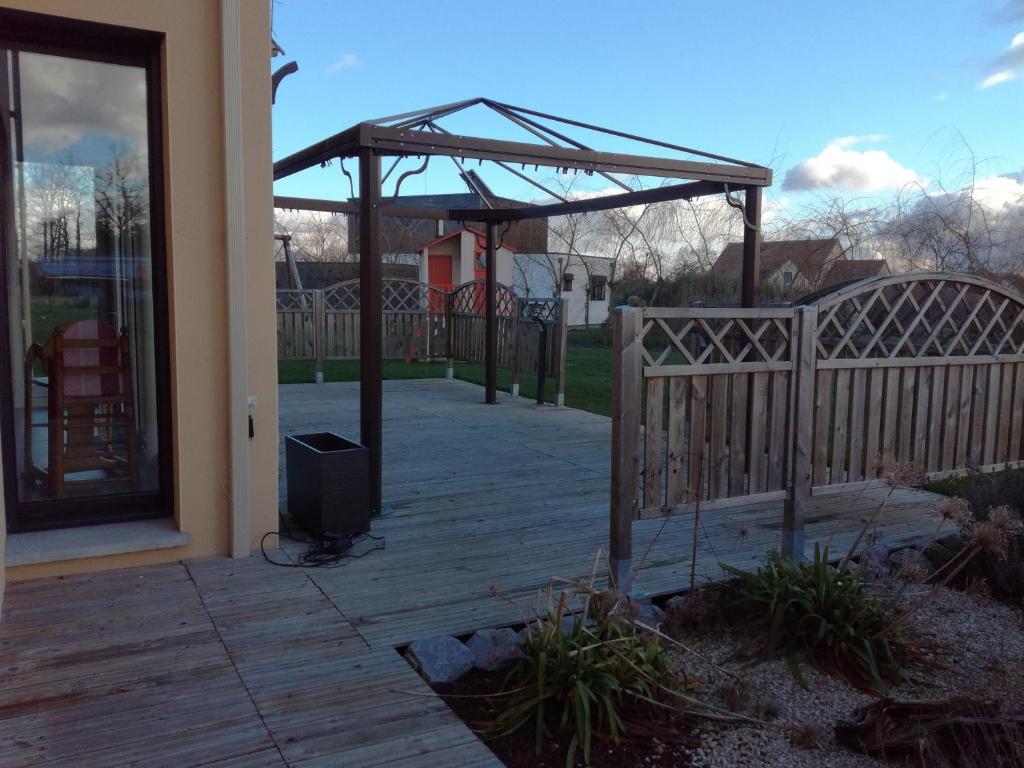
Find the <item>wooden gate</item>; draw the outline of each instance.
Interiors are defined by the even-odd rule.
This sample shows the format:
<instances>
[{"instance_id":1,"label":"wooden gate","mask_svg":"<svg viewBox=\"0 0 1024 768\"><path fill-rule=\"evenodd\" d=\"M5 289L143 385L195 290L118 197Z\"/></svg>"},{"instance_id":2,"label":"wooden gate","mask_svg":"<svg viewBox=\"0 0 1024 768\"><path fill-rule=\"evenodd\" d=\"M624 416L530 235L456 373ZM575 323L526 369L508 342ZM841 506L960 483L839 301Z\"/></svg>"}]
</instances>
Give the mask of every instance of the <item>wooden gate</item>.
<instances>
[{"instance_id":1,"label":"wooden gate","mask_svg":"<svg viewBox=\"0 0 1024 768\"><path fill-rule=\"evenodd\" d=\"M972 469L983 471L1024 465L1024 297L995 283L968 275L918 273L864 280L792 308L719 309L619 308L613 316L614 384L611 506L613 578L619 578L631 548L631 519L683 511L700 499L707 508L776 498L787 500L782 550L802 554L804 517L810 496L880 484L888 467L910 463L931 479Z\"/></svg>"},{"instance_id":2,"label":"wooden gate","mask_svg":"<svg viewBox=\"0 0 1024 768\"><path fill-rule=\"evenodd\" d=\"M461 285L450 294L450 308L452 328L452 344L451 357L455 360L474 362L483 362L485 357L486 337L485 305L486 301L486 281L476 280ZM499 367L512 367L515 308L516 299L511 288L499 283L496 287L497 345Z\"/></svg>"}]
</instances>

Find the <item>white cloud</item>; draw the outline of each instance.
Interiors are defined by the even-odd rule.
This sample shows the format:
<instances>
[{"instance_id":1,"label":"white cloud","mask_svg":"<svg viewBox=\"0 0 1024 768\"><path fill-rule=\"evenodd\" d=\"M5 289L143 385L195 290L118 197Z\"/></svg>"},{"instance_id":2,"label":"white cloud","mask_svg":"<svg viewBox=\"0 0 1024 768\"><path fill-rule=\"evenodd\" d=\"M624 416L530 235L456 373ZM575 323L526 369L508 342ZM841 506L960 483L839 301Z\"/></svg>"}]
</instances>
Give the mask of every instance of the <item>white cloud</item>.
<instances>
[{"instance_id":1,"label":"white cloud","mask_svg":"<svg viewBox=\"0 0 1024 768\"><path fill-rule=\"evenodd\" d=\"M346 70L351 69L359 65L360 61L357 55L353 53L344 53L340 58L328 66L326 70L328 74L336 74Z\"/></svg>"},{"instance_id":2,"label":"white cloud","mask_svg":"<svg viewBox=\"0 0 1024 768\"><path fill-rule=\"evenodd\" d=\"M834 189L856 191L878 191L886 188L899 187L920 180L914 171L905 167L881 150L858 150L852 148L860 143L881 141L885 136L878 134L862 136L847 136L833 140L817 155L801 161L787 172L782 186L784 190Z\"/></svg>"},{"instance_id":3,"label":"white cloud","mask_svg":"<svg viewBox=\"0 0 1024 768\"><path fill-rule=\"evenodd\" d=\"M1001 70L985 78L978 84L978 89L985 90L1000 84L1011 81L1020 77L1020 72L1013 70Z\"/></svg>"},{"instance_id":4,"label":"white cloud","mask_svg":"<svg viewBox=\"0 0 1024 768\"><path fill-rule=\"evenodd\" d=\"M948 101L949 97L946 92L940 92L934 97L934 101L939 102L944 102Z\"/></svg>"},{"instance_id":5,"label":"white cloud","mask_svg":"<svg viewBox=\"0 0 1024 768\"><path fill-rule=\"evenodd\" d=\"M993 60L989 63L988 70L993 73L986 77L979 83L978 88L984 90L1003 83L1020 78L1024 73L1024 31L1018 33L1012 38L1009 46Z\"/></svg>"},{"instance_id":6,"label":"white cloud","mask_svg":"<svg viewBox=\"0 0 1024 768\"><path fill-rule=\"evenodd\" d=\"M996 211L1006 208L1017 208L1024 207L1024 177L1024 173L1014 175L994 176L981 179L974 184L974 198L988 209Z\"/></svg>"}]
</instances>

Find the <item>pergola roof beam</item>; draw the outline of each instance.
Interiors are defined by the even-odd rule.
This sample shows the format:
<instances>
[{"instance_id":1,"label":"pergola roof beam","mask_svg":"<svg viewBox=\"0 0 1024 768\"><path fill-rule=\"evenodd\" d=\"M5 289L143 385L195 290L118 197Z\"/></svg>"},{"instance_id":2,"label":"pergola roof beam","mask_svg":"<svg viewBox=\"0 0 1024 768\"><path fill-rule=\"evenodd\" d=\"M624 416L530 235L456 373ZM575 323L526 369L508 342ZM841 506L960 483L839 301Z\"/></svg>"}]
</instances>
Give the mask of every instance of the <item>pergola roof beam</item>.
<instances>
[{"instance_id":1,"label":"pergola roof beam","mask_svg":"<svg viewBox=\"0 0 1024 768\"><path fill-rule=\"evenodd\" d=\"M683 199L723 193L725 185L720 182L698 181L684 184L672 185L620 194L575 200L553 204L511 209L496 209L488 211L471 209L449 209L449 219L461 221L515 221L569 215Z\"/></svg>"},{"instance_id":2,"label":"pergola roof beam","mask_svg":"<svg viewBox=\"0 0 1024 768\"><path fill-rule=\"evenodd\" d=\"M421 219L490 222L505 222L568 215L685 199L723 193L726 185L720 182L698 181L625 193L519 208L483 209L388 205L381 205L382 216ZM359 214L360 208L358 200L348 202L322 199L274 196L274 207L286 209Z\"/></svg>"},{"instance_id":3,"label":"pergola roof beam","mask_svg":"<svg viewBox=\"0 0 1024 768\"><path fill-rule=\"evenodd\" d=\"M451 103L407 112L366 121L373 124L397 123L399 121L406 121L413 125L418 121L414 118L424 118L433 119L477 104L483 101L482 97L477 97Z\"/></svg>"},{"instance_id":4,"label":"pergola roof beam","mask_svg":"<svg viewBox=\"0 0 1024 768\"><path fill-rule=\"evenodd\" d=\"M757 164L662 141L603 127L598 126L529 109L501 103L495 102L504 108L569 125L651 145L691 154L698 156L753 168L762 168Z\"/></svg>"},{"instance_id":5,"label":"pergola roof beam","mask_svg":"<svg viewBox=\"0 0 1024 768\"><path fill-rule=\"evenodd\" d=\"M485 99L484 104L506 118L552 146L560 146L550 138L549 134L579 149L589 150L590 148L560 133L527 118L514 114L498 103ZM632 191L631 187L607 173L599 171L600 175L626 191Z\"/></svg>"},{"instance_id":6,"label":"pergola roof beam","mask_svg":"<svg viewBox=\"0 0 1024 768\"><path fill-rule=\"evenodd\" d=\"M544 185L515 169L503 161L494 160L493 162L501 168L523 180L544 192L546 194L562 202L566 202L566 198L559 194L551 190ZM449 134L451 133L442 127L435 124L431 121L427 125L436 132ZM482 194L478 191L482 199L486 200L486 196ZM488 204L488 208L493 208L493 205ZM460 171L464 170L460 166Z\"/></svg>"},{"instance_id":7,"label":"pergola roof beam","mask_svg":"<svg viewBox=\"0 0 1024 768\"><path fill-rule=\"evenodd\" d=\"M718 181L739 185L768 186L771 181L771 170L766 168L699 162L587 150L541 146L536 144L447 134L434 134L362 124L363 146L368 145L383 154L440 154L562 168L572 168L584 171L618 173L633 175ZM305 168L320 161L319 157L296 158L292 156L280 161L280 165L293 167L305 161Z\"/></svg>"},{"instance_id":8,"label":"pergola roof beam","mask_svg":"<svg viewBox=\"0 0 1024 768\"><path fill-rule=\"evenodd\" d=\"M274 196L274 207L284 209L314 211L333 213L360 214L360 207L358 199L351 202L309 198L282 196ZM381 206L382 215L388 217L437 220L448 220L450 211L442 207L406 206L391 204L385 204Z\"/></svg>"},{"instance_id":9,"label":"pergola roof beam","mask_svg":"<svg viewBox=\"0 0 1024 768\"><path fill-rule=\"evenodd\" d=\"M274 163L273 168L273 177L275 181L309 168L339 157L354 157L357 153L360 142L362 125L355 125L292 154Z\"/></svg>"}]
</instances>

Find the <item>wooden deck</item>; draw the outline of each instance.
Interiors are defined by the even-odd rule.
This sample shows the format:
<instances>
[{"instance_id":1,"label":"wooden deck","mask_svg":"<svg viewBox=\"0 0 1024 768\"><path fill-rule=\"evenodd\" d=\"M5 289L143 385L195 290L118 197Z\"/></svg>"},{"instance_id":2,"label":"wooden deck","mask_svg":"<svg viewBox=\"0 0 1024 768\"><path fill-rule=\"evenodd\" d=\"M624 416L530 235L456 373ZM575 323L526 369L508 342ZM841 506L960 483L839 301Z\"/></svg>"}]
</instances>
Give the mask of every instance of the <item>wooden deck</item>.
<instances>
[{"instance_id":1,"label":"wooden deck","mask_svg":"<svg viewBox=\"0 0 1024 768\"><path fill-rule=\"evenodd\" d=\"M394 511L374 524L373 534L386 537L386 549L332 570L277 569L257 557L234 561L222 558L9 585L0 632L0 766L481 766L498 764L489 751L429 690L395 649L418 637L518 623L551 577L587 574L607 536L610 421L592 414L504 400L497 406L482 405L482 389L459 381L385 382L385 501ZM720 562L751 566L780 541L781 511L777 503L704 513L697 567L702 579L717 576ZM692 518L640 521L636 527L635 561L644 560L635 587L641 595L678 591L689 583ZM358 434L357 384L282 386L280 393L281 433L333 429L349 436ZM843 550L863 519L873 514L886 492L869 491L853 497L818 498L807 535ZM894 545L932 530L934 496L899 490L888 499L882 519L886 543Z\"/></svg>"}]
</instances>

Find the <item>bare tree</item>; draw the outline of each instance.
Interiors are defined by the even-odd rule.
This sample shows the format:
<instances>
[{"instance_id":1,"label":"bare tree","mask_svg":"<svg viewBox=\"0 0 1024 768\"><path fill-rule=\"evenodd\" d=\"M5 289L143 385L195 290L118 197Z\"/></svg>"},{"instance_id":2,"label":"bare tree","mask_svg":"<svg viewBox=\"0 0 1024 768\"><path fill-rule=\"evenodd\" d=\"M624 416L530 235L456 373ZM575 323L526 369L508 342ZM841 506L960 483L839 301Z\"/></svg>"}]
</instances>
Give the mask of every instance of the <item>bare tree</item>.
<instances>
[{"instance_id":1,"label":"bare tree","mask_svg":"<svg viewBox=\"0 0 1024 768\"><path fill-rule=\"evenodd\" d=\"M318 284L322 286L331 281L335 273L331 268L332 264L348 260L347 247L347 222L345 216L335 214L316 212L299 212L276 210L275 215L275 232L291 236L291 246L298 261L314 264L313 270Z\"/></svg>"}]
</instances>

